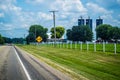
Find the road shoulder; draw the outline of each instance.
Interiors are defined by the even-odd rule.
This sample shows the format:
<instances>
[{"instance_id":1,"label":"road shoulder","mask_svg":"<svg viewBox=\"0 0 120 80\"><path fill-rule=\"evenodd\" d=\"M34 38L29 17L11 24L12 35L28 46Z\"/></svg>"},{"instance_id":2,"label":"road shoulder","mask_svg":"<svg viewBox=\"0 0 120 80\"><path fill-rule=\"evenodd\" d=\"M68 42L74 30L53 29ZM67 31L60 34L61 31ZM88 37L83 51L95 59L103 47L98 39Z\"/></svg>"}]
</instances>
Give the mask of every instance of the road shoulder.
<instances>
[{"instance_id":1,"label":"road shoulder","mask_svg":"<svg viewBox=\"0 0 120 80\"><path fill-rule=\"evenodd\" d=\"M28 56L32 59L37 63L43 67L49 72L50 72L56 76L61 80L72 80L70 75L69 75L65 73L61 72L61 69L60 71L50 66L50 64L48 64L48 62L44 60L43 60L42 56L40 59L40 56L34 55L33 55L23 50L18 47L15 48L20 51L22 54L22 55L26 56L24 57L28 57ZM25 54L23 54L23 53L24 53ZM53 63L52 62L52 64L53 64ZM54 65L55 65L55 64L54 63Z\"/></svg>"}]
</instances>

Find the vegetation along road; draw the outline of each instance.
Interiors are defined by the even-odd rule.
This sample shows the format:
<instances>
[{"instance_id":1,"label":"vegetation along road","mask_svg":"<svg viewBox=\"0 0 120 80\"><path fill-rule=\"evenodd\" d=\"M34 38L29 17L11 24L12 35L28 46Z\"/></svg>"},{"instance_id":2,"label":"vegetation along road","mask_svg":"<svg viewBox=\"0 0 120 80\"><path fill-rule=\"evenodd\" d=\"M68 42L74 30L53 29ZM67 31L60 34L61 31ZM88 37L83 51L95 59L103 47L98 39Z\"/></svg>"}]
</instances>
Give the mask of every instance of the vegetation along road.
<instances>
[{"instance_id":1,"label":"vegetation along road","mask_svg":"<svg viewBox=\"0 0 120 80\"><path fill-rule=\"evenodd\" d=\"M65 73L71 76L73 80L119 80L120 78L120 54L114 54L110 52L104 52L106 53L100 52L86 51L82 51L74 49L58 48L50 47L42 45L43 46L37 45L39 46L31 45L17 45L22 49L23 49L28 52L37 57L41 60L54 67L55 68L56 68L64 73Z\"/></svg>"}]
</instances>

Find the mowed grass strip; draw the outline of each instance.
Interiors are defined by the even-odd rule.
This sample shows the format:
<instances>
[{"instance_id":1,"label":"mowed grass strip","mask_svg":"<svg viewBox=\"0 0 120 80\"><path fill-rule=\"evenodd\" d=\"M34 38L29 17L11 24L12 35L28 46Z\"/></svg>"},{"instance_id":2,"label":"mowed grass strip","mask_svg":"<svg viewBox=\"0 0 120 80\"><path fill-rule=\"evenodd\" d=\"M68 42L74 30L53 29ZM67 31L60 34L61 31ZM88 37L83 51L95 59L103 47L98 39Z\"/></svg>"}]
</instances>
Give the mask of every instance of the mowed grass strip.
<instances>
[{"instance_id":1,"label":"mowed grass strip","mask_svg":"<svg viewBox=\"0 0 120 80\"><path fill-rule=\"evenodd\" d=\"M81 44L79 43L75 44L75 43L72 44L72 48L71 45L71 43L65 44L67 43L63 43L61 44L56 44L57 49L58 48L62 48L75 49L81 50ZM114 53L115 52L115 48L113 47L115 47L113 43L106 43L105 46L105 52L110 52ZM101 44L97 43L96 46L96 51L100 51L101 52L102 51L103 53L103 43L99 43ZM94 51L94 45L95 44L92 43L88 44L88 51ZM120 44L116 44L116 52L119 53L120 53ZM87 49L87 44L83 43L82 46L82 50L86 51ZM54 45L50 45L50 43L48 46L54 47ZM75 46L76 44L76 48Z\"/></svg>"},{"instance_id":2,"label":"mowed grass strip","mask_svg":"<svg viewBox=\"0 0 120 80\"><path fill-rule=\"evenodd\" d=\"M116 54L110 53L105 53L95 52L97 53L86 51L82 51L82 52L79 50L69 49L57 48L42 46L37 46L29 45L27 46L20 45L18 46L25 50L29 52L29 53L33 53L45 58L50 59L51 61L60 65L75 72L76 73L85 77L88 79L93 80L119 80L120 78L120 54L114 55Z\"/></svg>"}]
</instances>

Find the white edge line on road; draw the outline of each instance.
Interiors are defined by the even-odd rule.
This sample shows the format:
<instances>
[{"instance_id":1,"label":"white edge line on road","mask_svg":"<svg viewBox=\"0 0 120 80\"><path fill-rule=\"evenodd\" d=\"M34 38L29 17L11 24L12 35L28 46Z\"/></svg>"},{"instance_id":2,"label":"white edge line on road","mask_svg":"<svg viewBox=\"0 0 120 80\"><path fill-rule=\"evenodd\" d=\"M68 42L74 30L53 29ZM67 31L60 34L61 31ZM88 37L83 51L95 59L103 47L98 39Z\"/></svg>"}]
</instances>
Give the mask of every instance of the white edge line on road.
<instances>
[{"instance_id":1,"label":"white edge line on road","mask_svg":"<svg viewBox=\"0 0 120 80\"><path fill-rule=\"evenodd\" d=\"M30 77L29 73L28 72L20 58L15 48L13 47L15 51L17 57L25 73L28 79L28 80L32 80Z\"/></svg>"}]
</instances>

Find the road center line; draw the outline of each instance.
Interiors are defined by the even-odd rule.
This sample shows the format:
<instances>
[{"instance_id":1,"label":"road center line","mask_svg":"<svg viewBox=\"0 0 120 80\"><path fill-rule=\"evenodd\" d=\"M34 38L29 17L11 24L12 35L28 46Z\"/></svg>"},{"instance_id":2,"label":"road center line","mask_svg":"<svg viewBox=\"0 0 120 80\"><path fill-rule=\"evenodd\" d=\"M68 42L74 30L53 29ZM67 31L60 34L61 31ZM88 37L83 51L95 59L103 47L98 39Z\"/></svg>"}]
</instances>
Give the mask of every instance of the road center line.
<instances>
[{"instance_id":1,"label":"road center line","mask_svg":"<svg viewBox=\"0 0 120 80\"><path fill-rule=\"evenodd\" d=\"M28 79L28 80L32 80L30 77L30 76L27 70L24 65L17 52L15 48L13 47L16 55L24 71Z\"/></svg>"}]
</instances>

